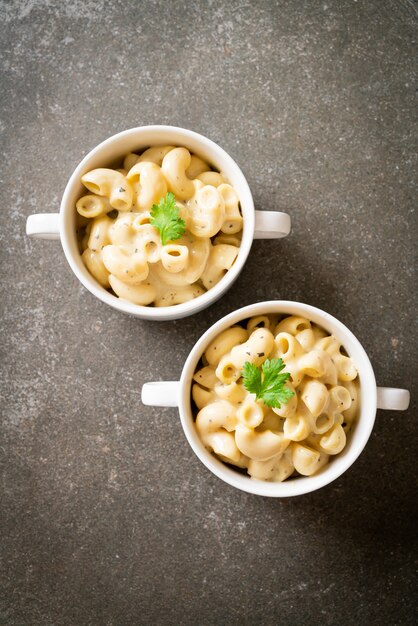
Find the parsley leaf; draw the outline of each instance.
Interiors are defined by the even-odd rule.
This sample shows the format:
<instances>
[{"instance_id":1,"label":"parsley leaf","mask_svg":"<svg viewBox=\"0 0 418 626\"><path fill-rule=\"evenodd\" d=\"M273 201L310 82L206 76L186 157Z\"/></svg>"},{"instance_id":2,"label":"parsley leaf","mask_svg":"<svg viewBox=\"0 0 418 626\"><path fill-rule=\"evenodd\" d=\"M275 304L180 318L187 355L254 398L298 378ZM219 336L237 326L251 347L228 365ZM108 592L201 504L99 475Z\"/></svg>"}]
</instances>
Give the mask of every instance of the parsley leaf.
<instances>
[{"instance_id":1,"label":"parsley leaf","mask_svg":"<svg viewBox=\"0 0 418 626\"><path fill-rule=\"evenodd\" d=\"M257 367L248 361L245 362L243 368L243 383L245 388L251 393L255 394L257 400L261 399L269 407L280 408L281 404L285 404L295 395L293 391L284 385L291 375L287 372L280 373L286 367L281 358L275 358L270 360L268 359L262 364L261 369Z\"/></svg>"},{"instance_id":2,"label":"parsley leaf","mask_svg":"<svg viewBox=\"0 0 418 626\"><path fill-rule=\"evenodd\" d=\"M174 194L170 192L168 192L165 197L160 199L159 203L152 206L150 223L159 230L161 238L162 244L166 245L169 241L173 241L179 238L184 234L186 225L184 221L179 217L179 213Z\"/></svg>"}]
</instances>

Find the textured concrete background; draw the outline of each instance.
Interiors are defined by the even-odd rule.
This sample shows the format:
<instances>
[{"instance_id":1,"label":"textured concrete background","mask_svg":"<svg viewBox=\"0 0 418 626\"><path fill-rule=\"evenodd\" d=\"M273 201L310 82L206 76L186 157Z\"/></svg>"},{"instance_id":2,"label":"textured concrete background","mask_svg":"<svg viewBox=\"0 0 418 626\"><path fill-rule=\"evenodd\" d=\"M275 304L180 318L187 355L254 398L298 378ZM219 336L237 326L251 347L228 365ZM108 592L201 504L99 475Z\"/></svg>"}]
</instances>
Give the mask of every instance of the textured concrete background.
<instances>
[{"instance_id":1,"label":"textured concrete background","mask_svg":"<svg viewBox=\"0 0 418 626\"><path fill-rule=\"evenodd\" d=\"M2 88L1 103L2 416L0 455L2 464L2 590L0 623L10 625L292 625L413 624L415 482L414 408L404 414L380 412L368 447L351 470L323 491L281 502L237 492L210 474L188 448L175 410L143 408L139 389L145 380L178 377L190 347L209 325L238 306L265 299L286 298L318 305L343 320L357 335L370 355L380 385L416 387L414 368L414 251L418 225L414 215L416 132L414 56L417 16L411 0L169 2L20 0L0 3ZM194 129L217 141L238 161L248 178L258 208L288 210L293 218L293 233L284 241L256 242L244 273L225 299L202 314L178 322L148 323L111 311L82 288L69 270L58 242L28 241L24 224L29 213L56 211L67 180L82 156L103 139L120 130L149 123L169 123Z\"/></svg>"}]
</instances>

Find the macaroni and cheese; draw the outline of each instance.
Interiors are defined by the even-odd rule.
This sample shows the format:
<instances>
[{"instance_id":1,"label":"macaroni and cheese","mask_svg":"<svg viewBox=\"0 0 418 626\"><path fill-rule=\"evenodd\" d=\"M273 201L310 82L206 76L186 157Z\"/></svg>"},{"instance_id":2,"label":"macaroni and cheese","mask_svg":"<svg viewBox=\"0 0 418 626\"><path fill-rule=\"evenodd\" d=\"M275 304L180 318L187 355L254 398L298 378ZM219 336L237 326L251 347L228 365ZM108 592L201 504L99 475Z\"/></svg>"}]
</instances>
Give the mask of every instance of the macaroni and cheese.
<instances>
[{"instance_id":1,"label":"macaroni and cheese","mask_svg":"<svg viewBox=\"0 0 418 626\"><path fill-rule=\"evenodd\" d=\"M203 444L221 460L245 471L254 479L280 482L292 476L312 476L345 448L347 436L358 416L359 402L359 390L358 373L355 365L335 336L327 334L324 329L302 317L265 315L250 318L246 324L234 326L220 333L207 348L193 377L192 397L196 410L195 425ZM278 408L271 408L244 387L243 368L246 362L258 367L269 360L281 358L290 377L285 383L291 397Z\"/></svg>"},{"instance_id":2,"label":"macaroni and cheese","mask_svg":"<svg viewBox=\"0 0 418 626\"><path fill-rule=\"evenodd\" d=\"M84 174L81 180L89 193L79 198L76 204L78 216L78 240L83 262L92 276L106 289L112 290L115 295L138 305L171 306L196 298L216 285L232 266L239 253L243 223L238 196L223 174L212 169L208 163L185 148L166 145L150 147L139 155L131 153L126 156L120 169L98 168ZM181 236L165 241L161 231L153 223L153 209L167 197L175 202L175 212L179 224L184 225Z\"/></svg>"}]
</instances>

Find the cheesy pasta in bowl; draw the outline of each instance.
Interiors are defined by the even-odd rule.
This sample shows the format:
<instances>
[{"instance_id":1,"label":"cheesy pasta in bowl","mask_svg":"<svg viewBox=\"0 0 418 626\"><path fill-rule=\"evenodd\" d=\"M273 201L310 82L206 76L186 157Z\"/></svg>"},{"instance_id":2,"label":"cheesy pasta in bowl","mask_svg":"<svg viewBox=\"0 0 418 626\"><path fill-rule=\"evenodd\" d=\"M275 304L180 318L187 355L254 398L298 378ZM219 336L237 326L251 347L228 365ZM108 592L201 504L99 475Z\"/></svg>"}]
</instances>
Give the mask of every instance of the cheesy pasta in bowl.
<instances>
[{"instance_id":1,"label":"cheesy pasta in bowl","mask_svg":"<svg viewBox=\"0 0 418 626\"><path fill-rule=\"evenodd\" d=\"M76 201L76 209L81 218L78 233L82 258L89 272L101 286L112 291L116 296L137 305L163 307L178 305L198 297L216 285L233 265L238 255L241 242L243 222L238 195L224 174L214 170L208 162L181 146L163 145L148 148L140 153L129 153L124 158L119 169L97 168L84 174L80 179L88 192Z\"/></svg>"},{"instance_id":2,"label":"cheesy pasta in bowl","mask_svg":"<svg viewBox=\"0 0 418 626\"><path fill-rule=\"evenodd\" d=\"M377 409L405 410L409 403L409 391L402 389L377 387L370 360L358 340L344 324L324 311L306 304L288 301L268 301L247 306L224 317L205 332L192 349L186 361L179 381L162 381L143 384L142 401L145 405L178 407L184 433L195 454L212 473L231 486L253 494L274 497L286 497L304 494L323 487L342 475L355 461L366 445L373 427Z\"/></svg>"},{"instance_id":3,"label":"cheesy pasta in bowl","mask_svg":"<svg viewBox=\"0 0 418 626\"><path fill-rule=\"evenodd\" d=\"M305 317L268 314L252 317L220 333L207 348L193 377L192 396L195 407L196 428L204 445L221 460L245 471L254 479L280 482L297 475L310 476L316 473L345 448L347 438L358 417L359 389L357 368L337 338Z\"/></svg>"}]
</instances>

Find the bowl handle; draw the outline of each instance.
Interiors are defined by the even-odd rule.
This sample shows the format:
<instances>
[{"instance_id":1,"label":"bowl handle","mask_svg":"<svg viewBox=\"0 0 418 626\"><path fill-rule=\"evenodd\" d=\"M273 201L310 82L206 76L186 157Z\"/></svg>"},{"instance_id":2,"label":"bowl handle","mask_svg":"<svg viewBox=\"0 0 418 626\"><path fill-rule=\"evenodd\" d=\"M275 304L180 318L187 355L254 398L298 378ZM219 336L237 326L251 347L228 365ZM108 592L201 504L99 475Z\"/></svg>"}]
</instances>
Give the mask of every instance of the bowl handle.
<instances>
[{"instance_id":1,"label":"bowl handle","mask_svg":"<svg viewBox=\"0 0 418 626\"><path fill-rule=\"evenodd\" d=\"M408 409L410 401L410 393L408 390L404 389L385 387L377 387L377 409L394 410L404 410Z\"/></svg>"},{"instance_id":2,"label":"bowl handle","mask_svg":"<svg viewBox=\"0 0 418 626\"><path fill-rule=\"evenodd\" d=\"M180 389L180 381L159 381L157 382L153 382L145 383L142 388L141 397L142 403L148 406L171 407L176 407L179 405Z\"/></svg>"},{"instance_id":3,"label":"bowl handle","mask_svg":"<svg viewBox=\"0 0 418 626\"><path fill-rule=\"evenodd\" d=\"M44 239L59 239L60 235L60 213L51 213L49 214L45 213L43 214L37 214L31 215L27 218L26 227L26 234L29 236Z\"/></svg>"},{"instance_id":4,"label":"bowl handle","mask_svg":"<svg viewBox=\"0 0 418 626\"><path fill-rule=\"evenodd\" d=\"M272 239L285 237L290 233L291 227L291 217L286 213L275 211L265 211L255 210L255 226L254 239Z\"/></svg>"}]
</instances>

